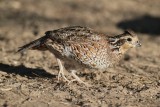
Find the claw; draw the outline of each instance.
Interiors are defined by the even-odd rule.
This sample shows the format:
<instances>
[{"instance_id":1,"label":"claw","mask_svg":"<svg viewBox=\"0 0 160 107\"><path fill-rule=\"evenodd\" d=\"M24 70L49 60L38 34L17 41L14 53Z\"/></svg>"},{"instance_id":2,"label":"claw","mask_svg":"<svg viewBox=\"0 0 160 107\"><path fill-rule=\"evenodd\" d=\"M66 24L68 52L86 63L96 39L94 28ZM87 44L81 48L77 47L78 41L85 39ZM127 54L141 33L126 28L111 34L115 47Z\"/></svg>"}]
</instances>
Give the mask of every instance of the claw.
<instances>
[{"instance_id":1,"label":"claw","mask_svg":"<svg viewBox=\"0 0 160 107\"><path fill-rule=\"evenodd\" d=\"M58 75L58 80L59 82L61 75L67 82L71 82L65 77L64 72L64 68L60 60L60 59L57 58L58 66L59 64L59 70L60 68Z\"/></svg>"},{"instance_id":2,"label":"claw","mask_svg":"<svg viewBox=\"0 0 160 107\"><path fill-rule=\"evenodd\" d=\"M77 72L75 70L71 70L71 73L74 78L74 81L78 81L78 82L83 84L87 86L91 86L90 85L81 80L75 73Z\"/></svg>"},{"instance_id":3,"label":"claw","mask_svg":"<svg viewBox=\"0 0 160 107\"><path fill-rule=\"evenodd\" d=\"M65 77L64 72L64 68L60 59L57 58L58 66L59 64L59 70L60 68L58 75L58 81L60 81L60 77L61 77L66 81L68 82L68 86L71 82L75 81L79 81L78 82L83 84L87 86L91 86L90 85L84 82L75 74L76 72L76 70L71 70L71 74L74 79L73 80L69 80Z\"/></svg>"}]
</instances>

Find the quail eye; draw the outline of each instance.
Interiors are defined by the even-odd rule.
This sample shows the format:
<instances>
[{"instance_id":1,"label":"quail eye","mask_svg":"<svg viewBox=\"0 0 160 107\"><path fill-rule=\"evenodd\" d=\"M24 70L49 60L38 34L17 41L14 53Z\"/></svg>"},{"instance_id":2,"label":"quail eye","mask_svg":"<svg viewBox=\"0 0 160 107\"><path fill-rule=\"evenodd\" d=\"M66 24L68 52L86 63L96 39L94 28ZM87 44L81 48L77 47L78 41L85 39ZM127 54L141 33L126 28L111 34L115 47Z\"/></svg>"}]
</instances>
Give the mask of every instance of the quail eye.
<instances>
[{"instance_id":1,"label":"quail eye","mask_svg":"<svg viewBox=\"0 0 160 107\"><path fill-rule=\"evenodd\" d=\"M127 38L127 42L128 40L129 42L133 40L131 38Z\"/></svg>"}]
</instances>

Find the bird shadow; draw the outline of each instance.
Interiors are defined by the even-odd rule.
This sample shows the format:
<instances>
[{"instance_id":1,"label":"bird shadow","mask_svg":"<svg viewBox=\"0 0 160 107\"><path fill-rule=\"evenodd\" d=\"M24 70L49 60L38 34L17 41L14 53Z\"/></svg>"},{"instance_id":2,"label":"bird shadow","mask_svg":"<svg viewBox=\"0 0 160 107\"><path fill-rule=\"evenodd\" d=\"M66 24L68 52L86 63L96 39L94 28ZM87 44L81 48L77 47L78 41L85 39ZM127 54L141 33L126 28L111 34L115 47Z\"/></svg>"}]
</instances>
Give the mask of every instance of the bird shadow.
<instances>
[{"instance_id":1,"label":"bird shadow","mask_svg":"<svg viewBox=\"0 0 160 107\"><path fill-rule=\"evenodd\" d=\"M124 29L131 29L136 32L147 34L152 34L150 35L156 36L160 34L160 29L159 31L160 25L160 18L158 17L154 17L149 15L145 15L131 20L125 20L118 23L117 22L117 27Z\"/></svg>"},{"instance_id":2,"label":"bird shadow","mask_svg":"<svg viewBox=\"0 0 160 107\"><path fill-rule=\"evenodd\" d=\"M36 68L28 68L22 65L16 66L14 66L6 64L0 63L0 71L5 72L9 74L18 74L23 77L25 76L29 77L33 77L34 79L34 77L49 78L55 78L56 76L57 75L53 75L49 73L42 69Z\"/></svg>"}]
</instances>

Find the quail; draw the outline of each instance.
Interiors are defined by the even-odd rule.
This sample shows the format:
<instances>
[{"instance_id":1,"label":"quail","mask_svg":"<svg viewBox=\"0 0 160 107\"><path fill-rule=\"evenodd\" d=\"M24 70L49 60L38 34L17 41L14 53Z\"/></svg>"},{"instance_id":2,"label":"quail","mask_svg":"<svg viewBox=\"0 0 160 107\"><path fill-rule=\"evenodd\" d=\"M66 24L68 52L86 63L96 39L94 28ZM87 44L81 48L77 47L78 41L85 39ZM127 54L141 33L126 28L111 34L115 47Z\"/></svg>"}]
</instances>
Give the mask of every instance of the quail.
<instances>
[{"instance_id":1,"label":"quail","mask_svg":"<svg viewBox=\"0 0 160 107\"><path fill-rule=\"evenodd\" d=\"M105 34L96 31L92 29L87 27L75 26L73 26L69 27L62 28L55 30L47 31L44 36L25 45L19 48L18 52L23 52L29 49L33 49L42 51L46 51L47 50L54 54L57 60L59 66L58 81L60 77L64 78L68 82L72 81L67 79L64 73L64 64L67 64L70 66L72 66L68 71L74 79L75 80L81 83L85 83L76 75L76 73L79 69L84 68L102 70L102 71L113 65L122 59L123 55L131 48L136 47L142 46L141 45L137 36L133 31L128 30L124 31L124 33L117 35L113 36L109 36ZM64 63L63 65L62 60Z\"/></svg>"}]
</instances>

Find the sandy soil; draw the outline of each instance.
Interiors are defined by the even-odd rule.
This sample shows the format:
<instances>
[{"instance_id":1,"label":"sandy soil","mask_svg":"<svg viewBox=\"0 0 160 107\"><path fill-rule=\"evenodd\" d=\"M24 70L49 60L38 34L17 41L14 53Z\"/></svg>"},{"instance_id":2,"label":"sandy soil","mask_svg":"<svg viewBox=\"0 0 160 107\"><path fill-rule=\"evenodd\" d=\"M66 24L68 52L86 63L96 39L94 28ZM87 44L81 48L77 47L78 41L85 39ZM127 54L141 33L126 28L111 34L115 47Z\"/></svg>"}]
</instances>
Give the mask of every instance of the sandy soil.
<instances>
[{"instance_id":1,"label":"sandy soil","mask_svg":"<svg viewBox=\"0 0 160 107\"><path fill-rule=\"evenodd\" d=\"M160 31L160 0L51 0L0 0L0 106L5 107L80 107L78 106L87 107L160 107ZM81 72L79 75L84 81L92 85L92 87L87 87L76 82L69 85L63 82L58 83L56 78L58 70L57 64L53 55L48 52L28 51L23 54L17 54L15 53L19 46L23 45L26 43L44 35L45 31L67 26L71 26L72 25L78 25L87 26L108 34L113 35L122 33L124 29L128 28L134 30L139 36L143 47L130 50L125 57L120 63L119 65L108 69L101 74L91 71Z\"/></svg>"}]
</instances>

